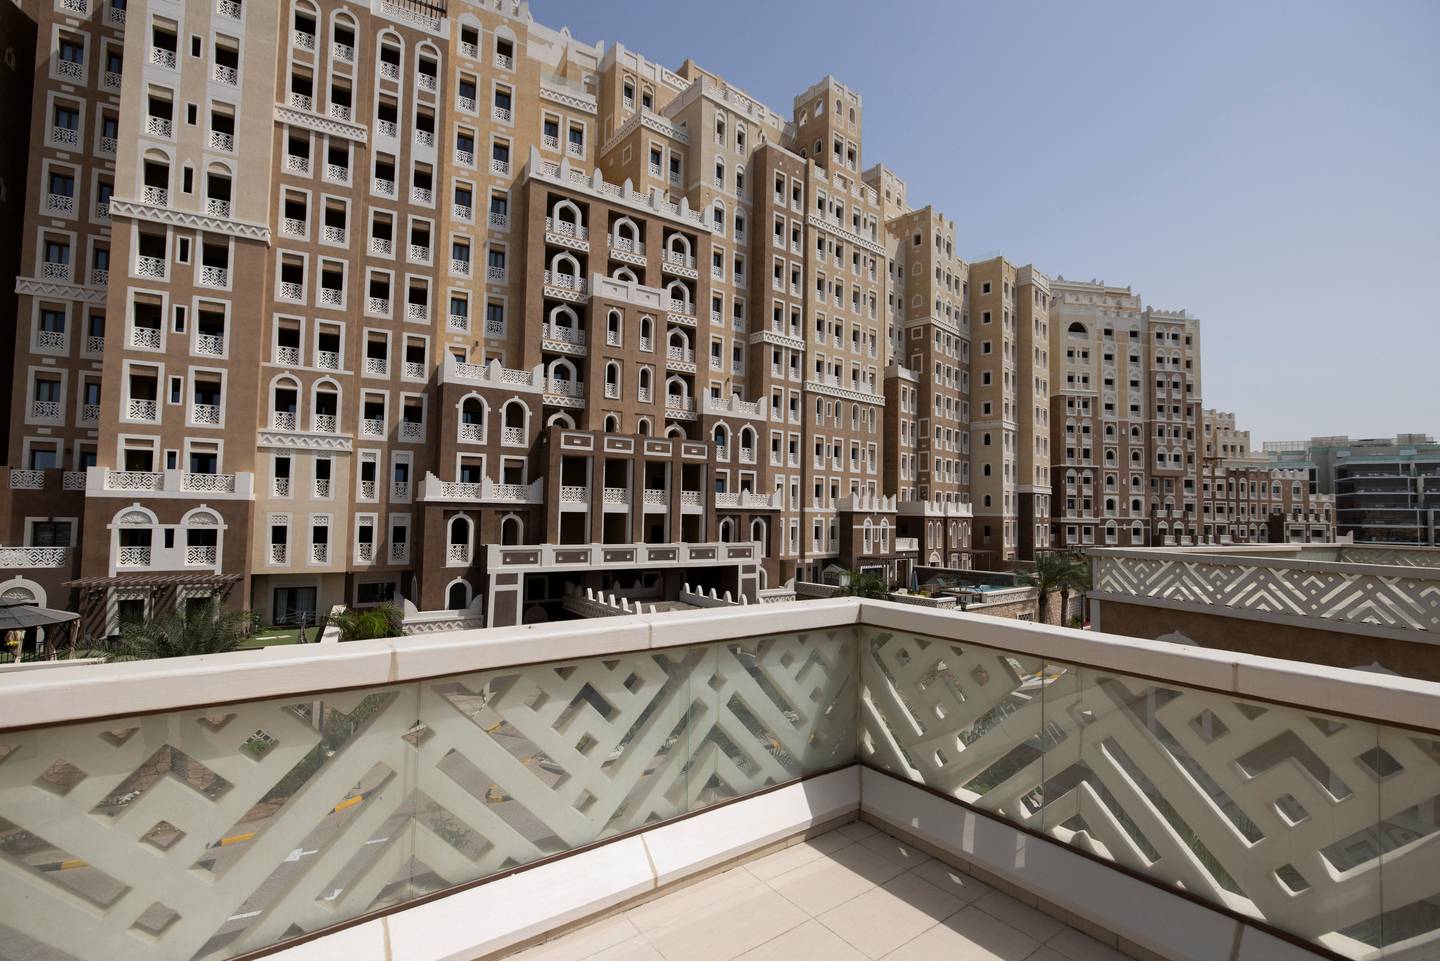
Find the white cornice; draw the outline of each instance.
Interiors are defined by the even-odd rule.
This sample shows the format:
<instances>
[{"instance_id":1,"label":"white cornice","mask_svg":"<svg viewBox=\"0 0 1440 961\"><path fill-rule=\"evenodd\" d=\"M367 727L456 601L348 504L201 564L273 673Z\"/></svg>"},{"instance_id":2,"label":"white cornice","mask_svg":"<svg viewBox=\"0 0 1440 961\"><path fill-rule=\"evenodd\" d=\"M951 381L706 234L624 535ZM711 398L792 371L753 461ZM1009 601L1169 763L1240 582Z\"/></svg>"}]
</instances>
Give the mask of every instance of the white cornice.
<instances>
[{"instance_id":1,"label":"white cornice","mask_svg":"<svg viewBox=\"0 0 1440 961\"><path fill-rule=\"evenodd\" d=\"M767 329L752 334L749 339L750 344L764 343L800 351L805 350L805 343L803 339L778 333L772 330Z\"/></svg>"},{"instance_id":2,"label":"white cornice","mask_svg":"<svg viewBox=\"0 0 1440 961\"><path fill-rule=\"evenodd\" d=\"M368 130L365 126L342 121L276 104L275 109L275 121L282 123L303 127L321 133L345 138L363 143L368 142Z\"/></svg>"},{"instance_id":3,"label":"white cornice","mask_svg":"<svg viewBox=\"0 0 1440 961\"><path fill-rule=\"evenodd\" d=\"M812 226L823 229L843 238L849 242L881 257L887 257L885 248L850 231L812 213L808 217L808 223Z\"/></svg>"},{"instance_id":4,"label":"white cornice","mask_svg":"<svg viewBox=\"0 0 1440 961\"><path fill-rule=\"evenodd\" d=\"M823 394L848 400L871 404L883 407L886 402L883 395L857 391L833 386L812 380L808 380L803 383L807 392Z\"/></svg>"},{"instance_id":5,"label":"white cornice","mask_svg":"<svg viewBox=\"0 0 1440 961\"><path fill-rule=\"evenodd\" d=\"M106 299L106 289L58 282L27 277L17 277L15 287L16 294L74 300L90 303L104 303Z\"/></svg>"},{"instance_id":6,"label":"white cornice","mask_svg":"<svg viewBox=\"0 0 1440 961\"><path fill-rule=\"evenodd\" d=\"M688 132L680 126L665 118L645 110L641 110L630 117L607 141L600 152L605 156L622 140L627 137L637 128L642 127L684 145L688 145L690 141Z\"/></svg>"},{"instance_id":7,"label":"white cornice","mask_svg":"<svg viewBox=\"0 0 1440 961\"><path fill-rule=\"evenodd\" d=\"M348 452L352 450L352 439L346 435L265 430L258 431L257 447L341 451Z\"/></svg>"},{"instance_id":8,"label":"white cornice","mask_svg":"<svg viewBox=\"0 0 1440 961\"><path fill-rule=\"evenodd\" d=\"M116 197L110 201L110 213L112 217L118 216L163 223L211 232L225 234L268 244L270 240L270 228L266 225L212 216L196 212L179 210Z\"/></svg>"},{"instance_id":9,"label":"white cornice","mask_svg":"<svg viewBox=\"0 0 1440 961\"><path fill-rule=\"evenodd\" d=\"M587 113L592 114L597 113L597 104L594 97L583 95L577 93L548 86L542 80L539 88L539 96L543 99Z\"/></svg>"}]
</instances>

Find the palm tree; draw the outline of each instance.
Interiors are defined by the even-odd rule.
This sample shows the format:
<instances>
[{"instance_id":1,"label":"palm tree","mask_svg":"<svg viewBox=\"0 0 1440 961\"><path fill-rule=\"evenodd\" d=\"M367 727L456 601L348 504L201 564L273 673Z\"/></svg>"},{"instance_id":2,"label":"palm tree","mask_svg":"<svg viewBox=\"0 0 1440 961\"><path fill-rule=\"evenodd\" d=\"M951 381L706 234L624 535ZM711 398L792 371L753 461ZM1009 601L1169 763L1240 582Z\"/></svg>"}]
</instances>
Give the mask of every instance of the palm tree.
<instances>
[{"instance_id":1,"label":"palm tree","mask_svg":"<svg viewBox=\"0 0 1440 961\"><path fill-rule=\"evenodd\" d=\"M1060 616L1063 624L1068 610L1068 597L1072 591L1082 594L1090 589L1092 585L1092 574L1091 565L1084 556L1067 557L1069 562L1067 574L1063 581L1061 590L1062 600ZM1081 618L1083 623L1083 612Z\"/></svg>"},{"instance_id":2,"label":"palm tree","mask_svg":"<svg viewBox=\"0 0 1440 961\"><path fill-rule=\"evenodd\" d=\"M213 599L200 604L192 604L149 620L130 623L124 626L120 638L108 656L109 660L149 659L224 653L235 650L250 633L251 619L247 612L220 609Z\"/></svg>"},{"instance_id":3,"label":"palm tree","mask_svg":"<svg viewBox=\"0 0 1440 961\"><path fill-rule=\"evenodd\" d=\"M402 636L403 615L399 608L388 604L356 610L346 608L330 616L329 624L339 628L342 641L397 637Z\"/></svg>"},{"instance_id":4,"label":"palm tree","mask_svg":"<svg viewBox=\"0 0 1440 961\"><path fill-rule=\"evenodd\" d=\"M854 569L848 569L843 576L845 582L842 586L841 595L873 599L884 599L889 593L888 585L882 575L873 571L861 571Z\"/></svg>"},{"instance_id":5,"label":"palm tree","mask_svg":"<svg viewBox=\"0 0 1440 961\"><path fill-rule=\"evenodd\" d=\"M1052 553L1038 554L1032 570L1015 569L1018 583L1037 588L1039 593L1039 618L1041 623L1045 623L1049 594L1058 591L1062 593L1061 621L1063 624L1063 612L1070 574L1071 559L1063 555Z\"/></svg>"}]
</instances>

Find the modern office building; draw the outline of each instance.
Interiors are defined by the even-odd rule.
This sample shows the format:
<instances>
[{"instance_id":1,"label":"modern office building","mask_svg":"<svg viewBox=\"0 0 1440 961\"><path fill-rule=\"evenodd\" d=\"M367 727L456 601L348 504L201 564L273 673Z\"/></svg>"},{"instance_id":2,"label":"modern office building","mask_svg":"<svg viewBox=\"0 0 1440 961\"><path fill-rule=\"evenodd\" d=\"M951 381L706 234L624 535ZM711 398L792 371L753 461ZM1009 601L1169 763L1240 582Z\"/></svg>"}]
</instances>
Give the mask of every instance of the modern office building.
<instances>
[{"instance_id":1,"label":"modern office building","mask_svg":"<svg viewBox=\"0 0 1440 961\"><path fill-rule=\"evenodd\" d=\"M0 592L80 610L92 635L192 597L217 596L275 622L384 601L453 614L432 624L509 624L567 617L565 596L580 587L652 601L674 599L686 584L755 600L787 583L862 567L905 585L915 567L999 567L1053 548L1205 538L1198 510L1199 324L1097 286L1068 284L1002 257L962 260L956 222L931 207L911 208L904 180L887 166L862 164L863 98L831 76L800 93L784 115L688 59L672 71L620 45L590 44L536 22L526 5L502 0L330 2L26 0L16 9L35 31L29 138L15 137L6 162L25 171L24 214L10 220L18 264L8 476L0 494Z\"/></svg>"},{"instance_id":2,"label":"modern office building","mask_svg":"<svg viewBox=\"0 0 1440 961\"><path fill-rule=\"evenodd\" d=\"M1310 489L1334 496L1337 533L1353 537L1355 543L1388 544L1399 546L1440 546L1440 446L1432 435L1410 433L1388 438L1352 439L1346 436L1316 437L1306 441L1264 443L1263 452L1273 462L1302 472L1308 478Z\"/></svg>"}]
</instances>

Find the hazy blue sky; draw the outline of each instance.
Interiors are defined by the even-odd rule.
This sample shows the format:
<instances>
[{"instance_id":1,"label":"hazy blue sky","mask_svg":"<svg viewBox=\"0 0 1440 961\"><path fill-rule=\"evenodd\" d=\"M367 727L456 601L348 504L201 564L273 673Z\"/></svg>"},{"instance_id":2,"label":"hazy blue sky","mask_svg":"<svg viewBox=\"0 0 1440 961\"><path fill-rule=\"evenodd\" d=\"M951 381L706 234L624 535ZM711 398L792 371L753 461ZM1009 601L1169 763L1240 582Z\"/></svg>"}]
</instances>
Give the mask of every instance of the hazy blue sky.
<instances>
[{"instance_id":1,"label":"hazy blue sky","mask_svg":"<svg viewBox=\"0 0 1440 961\"><path fill-rule=\"evenodd\" d=\"M888 163L907 180L911 205L934 204L956 221L960 253L999 252L1051 274L1132 285L1151 306L1188 309L1202 320L1204 398L1208 406L1235 410L1256 441L1344 433L1367 436L1405 431L1440 433L1440 67L1440 1L1360 2L868 2L531 0L536 19L586 40L621 44L673 68L689 56L789 117L793 96L829 72L859 92L864 101L863 163Z\"/></svg>"}]
</instances>

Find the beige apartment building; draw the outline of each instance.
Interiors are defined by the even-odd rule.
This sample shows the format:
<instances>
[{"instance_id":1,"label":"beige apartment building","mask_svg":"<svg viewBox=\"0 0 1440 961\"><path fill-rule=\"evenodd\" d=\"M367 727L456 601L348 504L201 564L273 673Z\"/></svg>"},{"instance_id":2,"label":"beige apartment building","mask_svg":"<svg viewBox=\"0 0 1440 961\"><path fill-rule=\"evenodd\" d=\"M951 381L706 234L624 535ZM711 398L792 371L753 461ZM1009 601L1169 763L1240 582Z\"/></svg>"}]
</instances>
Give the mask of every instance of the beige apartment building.
<instances>
[{"instance_id":1,"label":"beige apartment building","mask_svg":"<svg viewBox=\"0 0 1440 961\"><path fill-rule=\"evenodd\" d=\"M1294 480L1304 472L1282 469L1251 452L1249 432L1237 429L1235 415L1200 407L1200 323L1185 312L1146 308L1132 288L1060 279L1054 281L1055 319L1051 341L1059 373L1051 401L1051 438L1057 452L1051 487L1060 503L1054 522L1055 544L1059 548L1325 541L1333 538L1333 502Z\"/></svg>"},{"instance_id":2,"label":"beige apartment building","mask_svg":"<svg viewBox=\"0 0 1440 961\"><path fill-rule=\"evenodd\" d=\"M1266 454L1252 450L1249 431L1238 429L1235 413L1207 409L1202 411L1202 438L1204 454L1200 479L1202 535L1200 543L1217 544L1272 543L1325 543L1335 540L1335 495L1312 491L1308 470L1273 463Z\"/></svg>"},{"instance_id":3,"label":"beige apartment building","mask_svg":"<svg viewBox=\"0 0 1440 961\"><path fill-rule=\"evenodd\" d=\"M618 44L589 44L545 25L511 1L25 0L15 8L36 52L30 130L6 159L27 168L26 206L6 242L19 245L8 481L0 492L0 592L80 609L92 635L190 598L217 596L275 623L315 617L338 605L403 604L416 630L459 624L510 624L574 616L570 595L586 588L637 601L673 600L686 584L758 602L787 584L863 567L904 586L919 568L1000 567L1054 548L1199 538L1199 325L1188 316L1141 309L1134 295L1062 282L1003 258L962 259L963 225L931 206L911 208L904 179L883 164L862 165L863 98L832 76L799 93L783 115L688 59L674 71Z\"/></svg>"}]
</instances>

